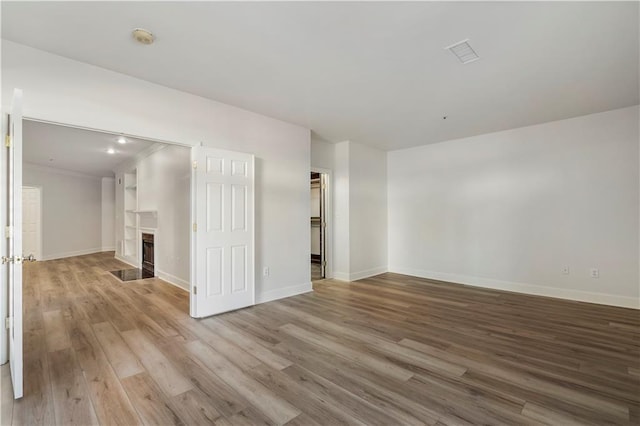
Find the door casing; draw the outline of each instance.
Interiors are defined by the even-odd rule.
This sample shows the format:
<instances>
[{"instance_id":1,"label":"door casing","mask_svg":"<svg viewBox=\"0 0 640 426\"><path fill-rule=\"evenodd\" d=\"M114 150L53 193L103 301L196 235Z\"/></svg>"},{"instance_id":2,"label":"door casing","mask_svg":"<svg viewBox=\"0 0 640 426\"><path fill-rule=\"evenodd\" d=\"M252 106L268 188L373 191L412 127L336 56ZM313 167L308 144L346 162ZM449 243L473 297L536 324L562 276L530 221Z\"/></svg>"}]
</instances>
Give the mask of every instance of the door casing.
<instances>
[{"instance_id":1,"label":"door casing","mask_svg":"<svg viewBox=\"0 0 640 426\"><path fill-rule=\"evenodd\" d=\"M325 278L329 279L333 278L333 214L332 191L332 186L333 182L332 175L332 170L323 168L312 167L310 172L316 172L321 174L321 181L324 180L325 186L324 190L320 190L323 197L324 213L324 220L326 224L324 231L324 241L325 245L324 250L324 257L326 262L325 273Z\"/></svg>"}]
</instances>

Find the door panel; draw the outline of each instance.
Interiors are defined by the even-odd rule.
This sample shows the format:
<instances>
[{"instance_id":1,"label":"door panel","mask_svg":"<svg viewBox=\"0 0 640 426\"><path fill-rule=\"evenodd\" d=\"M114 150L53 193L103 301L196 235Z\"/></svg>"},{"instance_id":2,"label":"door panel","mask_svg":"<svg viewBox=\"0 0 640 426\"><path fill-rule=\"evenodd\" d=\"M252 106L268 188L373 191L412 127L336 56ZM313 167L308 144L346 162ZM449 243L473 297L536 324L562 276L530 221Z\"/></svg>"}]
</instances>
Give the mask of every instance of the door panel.
<instances>
[{"instance_id":1,"label":"door panel","mask_svg":"<svg viewBox=\"0 0 640 426\"><path fill-rule=\"evenodd\" d=\"M231 185L232 193L232 231L246 231L246 226L247 215L246 208L246 199L247 189L245 185Z\"/></svg>"},{"instance_id":2,"label":"door panel","mask_svg":"<svg viewBox=\"0 0 640 426\"><path fill-rule=\"evenodd\" d=\"M224 202L224 188L222 184L216 183L207 183L207 195L206 199L207 219L207 224L206 229L208 232L213 231L222 231L223 227L222 226Z\"/></svg>"},{"instance_id":3,"label":"door panel","mask_svg":"<svg viewBox=\"0 0 640 426\"><path fill-rule=\"evenodd\" d=\"M23 221L22 225L23 229L23 252L26 254L32 254L39 259L40 255L40 220L41 216L40 207L40 189L31 187L23 187L23 213L22 215Z\"/></svg>"},{"instance_id":4,"label":"door panel","mask_svg":"<svg viewBox=\"0 0 640 426\"><path fill-rule=\"evenodd\" d=\"M192 158L196 166L193 172L193 187L194 203L193 207L194 227L192 246L194 263L192 269L191 315L195 317L204 317L252 305L255 301L254 240L254 159L252 155L230 151L201 147L194 147L192 153Z\"/></svg>"},{"instance_id":5,"label":"door panel","mask_svg":"<svg viewBox=\"0 0 640 426\"><path fill-rule=\"evenodd\" d=\"M247 290L246 280L247 256L246 257L247 249L246 244L241 246L236 246L232 247L232 293L242 292Z\"/></svg>"},{"instance_id":6,"label":"door panel","mask_svg":"<svg viewBox=\"0 0 640 426\"><path fill-rule=\"evenodd\" d=\"M206 261L206 275L205 279L207 291L207 297L222 295L223 289L223 267L224 263L223 258L223 248L219 247L206 247L207 254Z\"/></svg>"}]
</instances>

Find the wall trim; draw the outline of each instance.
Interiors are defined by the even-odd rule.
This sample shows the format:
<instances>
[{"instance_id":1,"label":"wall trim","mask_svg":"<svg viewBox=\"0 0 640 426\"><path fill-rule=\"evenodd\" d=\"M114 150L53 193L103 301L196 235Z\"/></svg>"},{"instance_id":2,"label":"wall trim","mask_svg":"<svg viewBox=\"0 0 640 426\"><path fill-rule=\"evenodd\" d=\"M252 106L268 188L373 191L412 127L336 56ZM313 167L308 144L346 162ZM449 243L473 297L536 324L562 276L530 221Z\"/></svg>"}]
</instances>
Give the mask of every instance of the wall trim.
<instances>
[{"instance_id":1,"label":"wall trim","mask_svg":"<svg viewBox=\"0 0 640 426\"><path fill-rule=\"evenodd\" d=\"M69 170L40 165L34 163L24 162L23 165L25 167L37 171L49 172L55 174L68 176L94 180L101 181L102 177Z\"/></svg>"},{"instance_id":2,"label":"wall trim","mask_svg":"<svg viewBox=\"0 0 640 426\"><path fill-rule=\"evenodd\" d=\"M116 253L114 256L114 258L133 267L138 268L139 266L140 265L136 265L132 260L127 257L122 256Z\"/></svg>"},{"instance_id":3,"label":"wall trim","mask_svg":"<svg viewBox=\"0 0 640 426\"><path fill-rule=\"evenodd\" d=\"M367 278L381 274L389 271L386 266L382 266L370 269L356 272L349 273L341 272L334 272L334 279L349 282Z\"/></svg>"},{"instance_id":4,"label":"wall trim","mask_svg":"<svg viewBox=\"0 0 640 426\"><path fill-rule=\"evenodd\" d=\"M377 275L388 272L388 267L384 266L380 266L378 267L362 271L354 272L350 273L349 277L349 281L354 281L362 279L371 277Z\"/></svg>"},{"instance_id":5,"label":"wall trim","mask_svg":"<svg viewBox=\"0 0 640 426\"><path fill-rule=\"evenodd\" d=\"M190 292L190 283L187 281L175 276L165 272L156 269L156 277L170 284L187 292Z\"/></svg>"},{"instance_id":6,"label":"wall trim","mask_svg":"<svg viewBox=\"0 0 640 426\"><path fill-rule=\"evenodd\" d=\"M340 272L334 271L333 278L333 279L341 281L346 281L346 282L350 281L349 274L344 272Z\"/></svg>"},{"instance_id":7,"label":"wall trim","mask_svg":"<svg viewBox=\"0 0 640 426\"><path fill-rule=\"evenodd\" d=\"M75 251L69 252L65 252L47 255L42 257L42 261L54 260L59 259L77 256L99 253L104 250L100 247L96 248Z\"/></svg>"},{"instance_id":8,"label":"wall trim","mask_svg":"<svg viewBox=\"0 0 640 426\"><path fill-rule=\"evenodd\" d=\"M101 249L102 252L106 252L111 251L115 252L115 246L111 246L105 247L103 246Z\"/></svg>"},{"instance_id":9,"label":"wall trim","mask_svg":"<svg viewBox=\"0 0 640 426\"><path fill-rule=\"evenodd\" d=\"M430 271L410 268L396 267L390 267L389 272L442 281L456 284L460 284L532 295L550 297L575 301L607 305L627 308L640 309L640 298L635 298L631 297L584 291L536 285L463 275Z\"/></svg>"},{"instance_id":10,"label":"wall trim","mask_svg":"<svg viewBox=\"0 0 640 426\"><path fill-rule=\"evenodd\" d=\"M133 159L126 160L116 165L112 170L116 174L125 173L129 170L137 167L138 163L142 160L163 149L167 146L165 143L159 143L157 142L152 145L144 150L136 154ZM133 138L139 139L143 139L149 141L149 139L135 137Z\"/></svg>"},{"instance_id":11,"label":"wall trim","mask_svg":"<svg viewBox=\"0 0 640 426\"><path fill-rule=\"evenodd\" d=\"M256 304L264 303L297 295L307 293L313 291L312 284L311 282L292 286L261 292L256 294Z\"/></svg>"},{"instance_id":12,"label":"wall trim","mask_svg":"<svg viewBox=\"0 0 640 426\"><path fill-rule=\"evenodd\" d=\"M160 279L167 283L187 292L190 292L190 283L180 278L170 274L162 271L156 268L155 272L155 276ZM113 256L118 260L131 266L137 268L141 266L132 263L130 259L117 254Z\"/></svg>"}]
</instances>

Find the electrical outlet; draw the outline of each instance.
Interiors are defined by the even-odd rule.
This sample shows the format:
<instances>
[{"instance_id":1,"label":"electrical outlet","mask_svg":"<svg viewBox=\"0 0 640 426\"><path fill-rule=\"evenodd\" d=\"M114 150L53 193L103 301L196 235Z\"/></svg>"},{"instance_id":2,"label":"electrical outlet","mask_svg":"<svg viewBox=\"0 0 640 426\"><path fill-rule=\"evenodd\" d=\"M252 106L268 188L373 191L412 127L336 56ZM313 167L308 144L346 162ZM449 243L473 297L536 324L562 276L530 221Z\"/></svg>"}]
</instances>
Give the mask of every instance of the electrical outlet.
<instances>
[{"instance_id":1,"label":"electrical outlet","mask_svg":"<svg viewBox=\"0 0 640 426\"><path fill-rule=\"evenodd\" d=\"M591 268L593 269L590 269L590 277L593 278L599 278L599 269L595 268Z\"/></svg>"},{"instance_id":2,"label":"electrical outlet","mask_svg":"<svg viewBox=\"0 0 640 426\"><path fill-rule=\"evenodd\" d=\"M568 275L570 272L569 266L566 266L566 265L562 267L562 274Z\"/></svg>"},{"instance_id":3,"label":"electrical outlet","mask_svg":"<svg viewBox=\"0 0 640 426\"><path fill-rule=\"evenodd\" d=\"M264 277L268 277L270 275L270 271L269 267L264 267L263 270L263 275Z\"/></svg>"}]
</instances>

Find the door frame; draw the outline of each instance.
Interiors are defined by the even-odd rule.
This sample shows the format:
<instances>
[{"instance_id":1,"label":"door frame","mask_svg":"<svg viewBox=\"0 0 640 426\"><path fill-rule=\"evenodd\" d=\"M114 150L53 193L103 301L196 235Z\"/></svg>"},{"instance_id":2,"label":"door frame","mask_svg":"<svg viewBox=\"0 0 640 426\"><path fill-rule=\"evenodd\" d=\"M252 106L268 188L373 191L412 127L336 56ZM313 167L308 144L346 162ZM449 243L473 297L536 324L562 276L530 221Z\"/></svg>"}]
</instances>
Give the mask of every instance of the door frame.
<instances>
[{"instance_id":1,"label":"door frame","mask_svg":"<svg viewBox=\"0 0 640 426\"><path fill-rule=\"evenodd\" d=\"M38 238L37 245L37 252L33 253L37 261L42 260L43 254L43 236L42 232L43 226L43 187L38 185L27 185L23 184L23 205L24 203L24 189L27 188L34 189L38 190L39 208L39 218L37 234ZM28 255L31 253L26 253L24 254ZM24 209L23 212L24 215ZM23 230L24 233L24 227Z\"/></svg>"},{"instance_id":2,"label":"door frame","mask_svg":"<svg viewBox=\"0 0 640 426\"><path fill-rule=\"evenodd\" d=\"M324 219L326 224L324 235L325 251L325 259L326 263L325 272L325 279L333 279L333 212L332 193L333 177L332 170L323 168L311 167L309 171L320 173L325 175L325 188L323 192L321 189L321 194L325 193L322 202L324 203L325 217ZM309 250L309 259L311 258Z\"/></svg>"},{"instance_id":3,"label":"door frame","mask_svg":"<svg viewBox=\"0 0 640 426\"><path fill-rule=\"evenodd\" d=\"M0 291L2 296L0 306L0 319L8 318L9 294L9 287L6 274L5 265L0 265ZM9 254L6 251L8 247L6 236L5 224L7 223L7 216L8 208L3 205L0 209L0 245L0 255L4 256ZM3 143L0 152L0 199L4 201L7 197L5 187L7 186L6 179L8 179L8 172L3 172L4 168L7 163L6 151ZM8 329L2 324L0 324L0 364L4 364L8 362L9 358L9 338ZM9 112L3 109L2 114L1 132L3 136L7 134L8 128Z\"/></svg>"},{"instance_id":4,"label":"door frame","mask_svg":"<svg viewBox=\"0 0 640 426\"><path fill-rule=\"evenodd\" d=\"M48 124L84 130L113 135L122 136L126 138L143 139L152 142L184 147L190 149L196 145L180 142L166 140L140 135L125 133L120 132L116 130L112 130L102 129L85 126L42 119L36 117L24 115L23 118L23 122L28 121ZM195 263L195 257L191 251L191 244L190 246L189 256L190 270L192 270ZM189 282L189 289L185 289L185 291L191 292L195 278L190 273ZM191 194L191 199L189 200L190 218L193 214L192 207L194 204L193 194ZM192 234L190 227L189 229L185 229L185 232ZM41 205L41 212L42 210L42 203ZM3 124L4 129L5 124Z\"/></svg>"}]
</instances>

